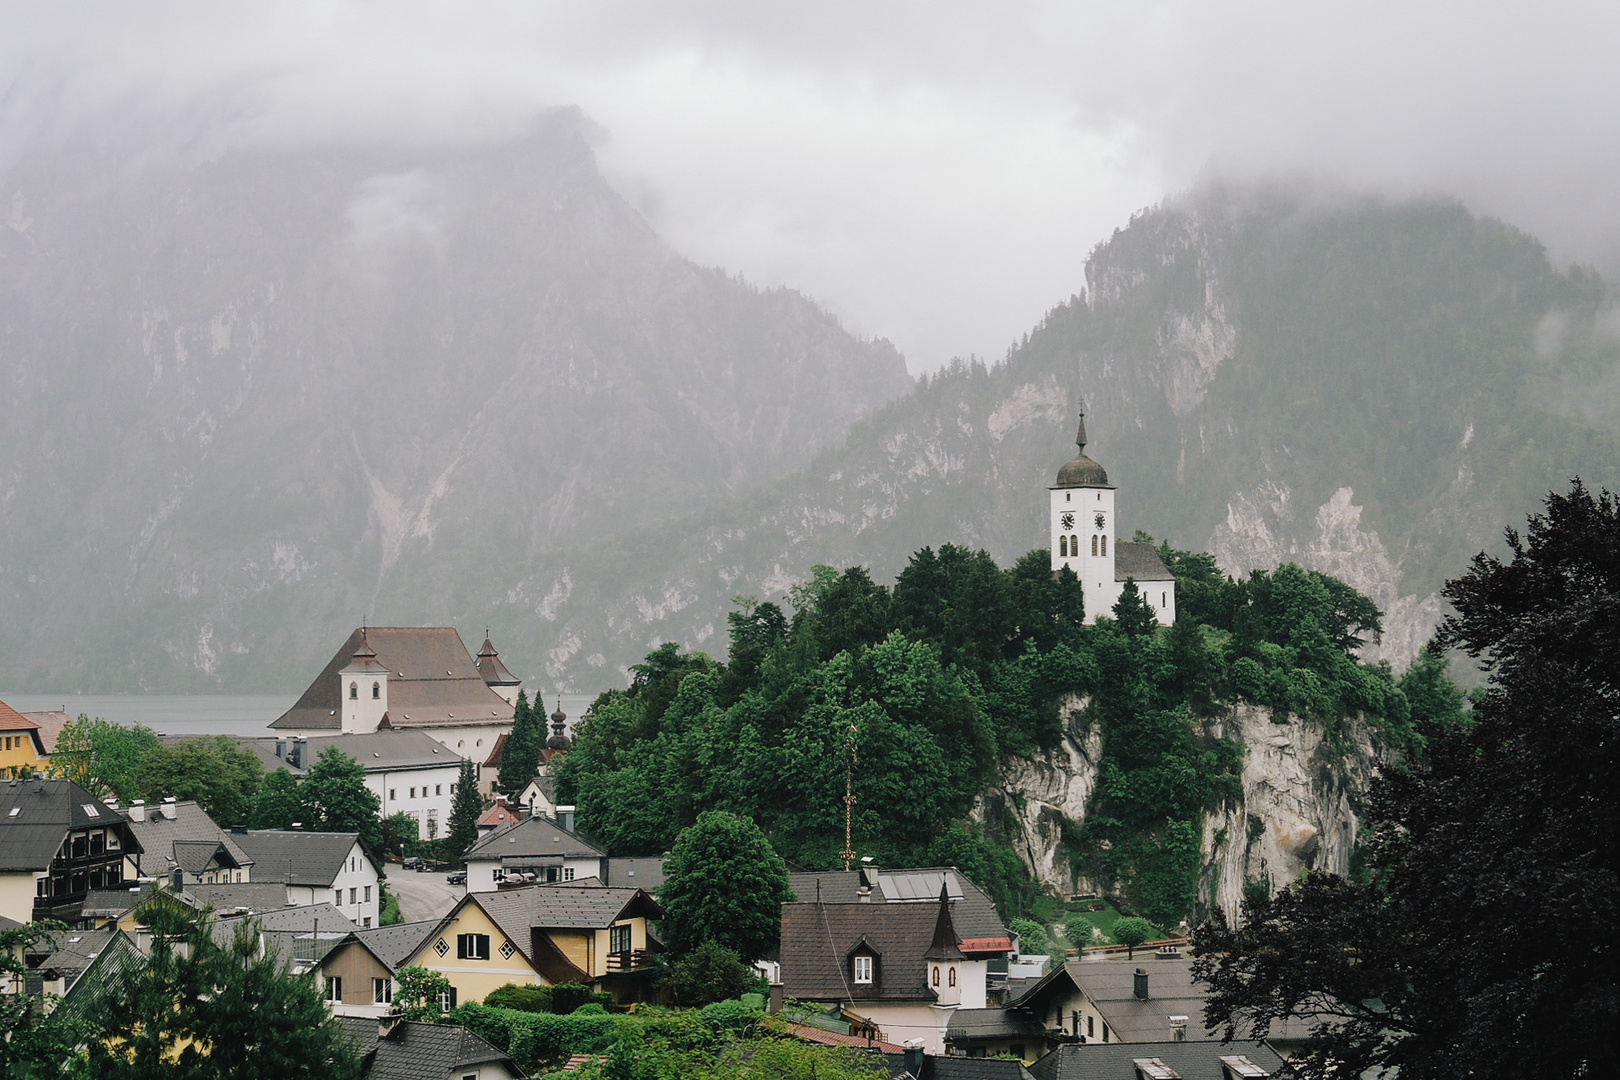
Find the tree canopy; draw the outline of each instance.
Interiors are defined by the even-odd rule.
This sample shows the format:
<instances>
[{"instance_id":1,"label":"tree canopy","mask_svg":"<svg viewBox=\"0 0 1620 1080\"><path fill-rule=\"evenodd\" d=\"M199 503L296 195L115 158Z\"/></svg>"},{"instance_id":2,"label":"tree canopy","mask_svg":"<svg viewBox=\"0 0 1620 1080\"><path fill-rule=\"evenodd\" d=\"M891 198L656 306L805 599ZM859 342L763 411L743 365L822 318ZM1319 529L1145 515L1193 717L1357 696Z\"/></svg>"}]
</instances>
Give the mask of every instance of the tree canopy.
<instances>
[{"instance_id":1,"label":"tree canopy","mask_svg":"<svg viewBox=\"0 0 1620 1080\"><path fill-rule=\"evenodd\" d=\"M1370 792L1368 880L1355 883L1318 872L1272 898L1248 896L1239 927L1220 917L1196 931L1197 970L1213 987L1206 1020L1229 1035L1261 1034L1273 1017L1296 1014L1316 1022L1313 1037L1293 1064L1301 1077L1392 1074L1411 1080L1446 1077L1593 1076L1620 1072L1620 1013L1612 930L1620 913L1620 666L1620 506L1608 491L1594 498L1577 480L1567 494L1549 494L1545 513L1531 517L1526 538L1508 530L1506 563L1483 553L1444 592L1456 611L1444 623L1426 667L1431 672L1443 647L1458 647L1488 664L1490 683L1468 717L1458 717L1452 693L1433 691L1427 672L1415 679L1414 721L1420 736L1404 766L1388 770Z\"/></svg>"},{"instance_id":2,"label":"tree canopy","mask_svg":"<svg viewBox=\"0 0 1620 1080\"><path fill-rule=\"evenodd\" d=\"M304 815L304 826L307 830L331 832L358 832L372 850L382 851L382 832L379 817L381 799L365 786L365 768L335 745L329 746L320 753L302 782L298 784L299 802Z\"/></svg>"},{"instance_id":3,"label":"tree canopy","mask_svg":"<svg viewBox=\"0 0 1620 1080\"><path fill-rule=\"evenodd\" d=\"M477 774L472 761L464 758L461 762L450 813L446 855L449 862L458 863L466 852L478 839L478 822L483 810L483 805L477 789Z\"/></svg>"},{"instance_id":4,"label":"tree canopy","mask_svg":"<svg viewBox=\"0 0 1620 1080\"><path fill-rule=\"evenodd\" d=\"M153 803L170 796L183 800L195 800L216 823L226 828L248 823L255 808L264 771L256 756L227 735L213 735L188 739L169 745L154 746L146 752L139 765L138 781L143 797Z\"/></svg>"},{"instance_id":5,"label":"tree canopy","mask_svg":"<svg viewBox=\"0 0 1620 1080\"><path fill-rule=\"evenodd\" d=\"M516 796L537 773L539 758L547 740L543 701L538 697L532 708L525 691L520 690L515 706L513 723L502 749L502 756L496 783L498 790L509 796Z\"/></svg>"},{"instance_id":6,"label":"tree canopy","mask_svg":"<svg viewBox=\"0 0 1620 1080\"><path fill-rule=\"evenodd\" d=\"M790 897L786 865L754 822L724 811L705 811L691 827L682 831L664 865L665 879L658 898L668 914L662 925L666 943L676 958L689 954L707 941L721 946L748 962L768 955L780 944L781 904Z\"/></svg>"},{"instance_id":7,"label":"tree canopy","mask_svg":"<svg viewBox=\"0 0 1620 1080\"><path fill-rule=\"evenodd\" d=\"M77 718L65 724L59 734L48 770L50 775L70 780L99 797L116 799L127 803L140 796L139 770L145 755L161 746L153 730L138 724L126 726L81 714Z\"/></svg>"}]
</instances>

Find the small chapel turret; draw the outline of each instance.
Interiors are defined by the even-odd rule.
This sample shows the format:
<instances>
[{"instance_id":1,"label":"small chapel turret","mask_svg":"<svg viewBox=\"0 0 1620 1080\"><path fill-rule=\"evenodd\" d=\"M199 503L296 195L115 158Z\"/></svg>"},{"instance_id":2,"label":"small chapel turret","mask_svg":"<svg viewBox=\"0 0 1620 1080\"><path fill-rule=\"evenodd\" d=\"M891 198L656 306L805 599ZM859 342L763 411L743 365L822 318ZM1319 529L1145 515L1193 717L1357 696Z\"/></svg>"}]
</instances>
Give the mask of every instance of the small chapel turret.
<instances>
[{"instance_id":1,"label":"small chapel turret","mask_svg":"<svg viewBox=\"0 0 1620 1080\"><path fill-rule=\"evenodd\" d=\"M1110 616L1127 579L1133 579L1162 625L1175 622L1174 579L1151 543L1118 542L1115 538L1115 487L1109 483L1105 468L1086 454L1085 414L1081 411L1076 439L1078 454L1058 471L1056 484L1049 489L1049 523L1052 572L1066 567L1074 572L1083 586L1086 624L1094 623L1098 616Z\"/></svg>"}]
</instances>

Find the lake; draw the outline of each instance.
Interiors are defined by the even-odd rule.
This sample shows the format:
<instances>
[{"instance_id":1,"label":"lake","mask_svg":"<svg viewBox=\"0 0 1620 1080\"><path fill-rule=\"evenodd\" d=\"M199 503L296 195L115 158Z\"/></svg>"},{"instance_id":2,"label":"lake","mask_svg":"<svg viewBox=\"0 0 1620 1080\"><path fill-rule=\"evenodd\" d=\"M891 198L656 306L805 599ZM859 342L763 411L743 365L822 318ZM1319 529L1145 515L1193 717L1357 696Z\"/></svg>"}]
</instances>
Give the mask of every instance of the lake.
<instances>
[{"instance_id":1,"label":"lake","mask_svg":"<svg viewBox=\"0 0 1620 1080\"><path fill-rule=\"evenodd\" d=\"M165 735L226 734L236 736L273 735L267 726L296 702L298 694L284 695L73 695L11 694L0 691L0 700L20 712L62 710L74 716L83 714L127 725L141 724ZM569 730L595 698L595 694L562 694L562 708L569 717ZM547 696L547 712L556 708L556 695Z\"/></svg>"}]
</instances>

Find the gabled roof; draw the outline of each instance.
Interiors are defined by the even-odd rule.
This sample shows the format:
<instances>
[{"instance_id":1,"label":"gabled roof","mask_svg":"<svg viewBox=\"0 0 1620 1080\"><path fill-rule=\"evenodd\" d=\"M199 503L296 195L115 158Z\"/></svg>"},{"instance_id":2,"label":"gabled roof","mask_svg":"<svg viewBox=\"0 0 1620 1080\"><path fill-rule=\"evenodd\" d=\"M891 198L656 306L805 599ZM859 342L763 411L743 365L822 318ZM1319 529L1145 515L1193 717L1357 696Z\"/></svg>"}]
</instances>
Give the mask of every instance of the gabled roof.
<instances>
[{"instance_id":1,"label":"gabled roof","mask_svg":"<svg viewBox=\"0 0 1620 1080\"><path fill-rule=\"evenodd\" d=\"M1036 1080L1139 1080L1135 1061L1157 1059L1183 1080L1227 1080L1221 1057L1243 1056L1273 1077L1283 1073L1285 1060L1266 1044L1240 1043L1155 1041L1143 1042L1065 1044L1052 1051L1029 1067Z\"/></svg>"},{"instance_id":2,"label":"gabled roof","mask_svg":"<svg viewBox=\"0 0 1620 1080\"><path fill-rule=\"evenodd\" d=\"M65 725L75 719L65 711L31 711L21 714L39 726L41 739L47 754L54 753L58 736Z\"/></svg>"},{"instance_id":3,"label":"gabled roof","mask_svg":"<svg viewBox=\"0 0 1620 1080\"><path fill-rule=\"evenodd\" d=\"M327 747L335 746L354 759L368 772L395 771L436 768L458 768L461 758L455 753L423 730L381 729L374 733L311 737L306 741L307 769Z\"/></svg>"},{"instance_id":4,"label":"gabled roof","mask_svg":"<svg viewBox=\"0 0 1620 1080\"><path fill-rule=\"evenodd\" d=\"M814 902L818 897L830 904L854 903L859 901L863 873L871 880L870 903L908 903L931 904L937 901L942 884L955 902L952 913L955 930L965 940L988 938L1007 938L1010 950L1010 939L991 898L953 866L940 868L850 871L797 872L790 874L790 886L800 902Z\"/></svg>"},{"instance_id":5,"label":"gabled roof","mask_svg":"<svg viewBox=\"0 0 1620 1080\"><path fill-rule=\"evenodd\" d=\"M260 881L236 883L191 883L186 886L186 892L202 904L212 908L220 917L227 917L242 909L252 913L275 911L289 906L286 882L281 881Z\"/></svg>"},{"instance_id":6,"label":"gabled roof","mask_svg":"<svg viewBox=\"0 0 1620 1080\"><path fill-rule=\"evenodd\" d=\"M57 935L55 949L34 969L42 973L53 973L58 977L66 977L71 982L79 977L116 936L122 936L120 931L111 929L94 931L76 930Z\"/></svg>"},{"instance_id":7,"label":"gabled roof","mask_svg":"<svg viewBox=\"0 0 1620 1080\"><path fill-rule=\"evenodd\" d=\"M490 638L486 636L477 656L476 664L480 674L489 686L518 686L522 681L510 673L500 659Z\"/></svg>"},{"instance_id":8,"label":"gabled roof","mask_svg":"<svg viewBox=\"0 0 1620 1080\"><path fill-rule=\"evenodd\" d=\"M783 1021L785 1028L796 1038L823 1045L859 1048L869 1048L885 1054L904 1054L903 1045L875 1040L870 1040L863 1036L835 1032L812 1026Z\"/></svg>"},{"instance_id":9,"label":"gabled roof","mask_svg":"<svg viewBox=\"0 0 1620 1080\"><path fill-rule=\"evenodd\" d=\"M0 782L0 871L38 871L48 869L68 831L99 826L115 826L122 832L125 854L137 854L142 850L139 843L117 812L71 781L35 779Z\"/></svg>"},{"instance_id":10,"label":"gabled roof","mask_svg":"<svg viewBox=\"0 0 1620 1080\"><path fill-rule=\"evenodd\" d=\"M523 815L519 814L514 808L507 805L501 800L498 801L482 814L477 822L478 828L497 828L502 826L515 824L523 820Z\"/></svg>"},{"instance_id":11,"label":"gabled roof","mask_svg":"<svg viewBox=\"0 0 1620 1080\"><path fill-rule=\"evenodd\" d=\"M1137 583L1174 581L1173 575L1165 565L1156 547L1150 543L1121 541L1115 544L1115 580L1122 582L1129 578L1134 579Z\"/></svg>"},{"instance_id":12,"label":"gabled roof","mask_svg":"<svg viewBox=\"0 0 1620 1080\"><path fill-rule=\"evenodd\" d=\"M356 945L366 949L390 972L396 972L406 960L420 949L423 943L441 924L441 920L434 919L358 930L349 936Z\"/></svg>"},{"instance_id":13,"label":"gabled roof","mask_svg":"<svg viewBox=\"0 0 1620 1080\"><path fill-rule=\"evenodd\" d=\"M366 1060L365 1075L381 1080L443 1080L455 1072L484 1064L502 1064L514 1075L522 1075L522 1070L505 1054L477 1035L462 1027L405 1021L401 1021L387 1037L380 1037L377 1019L338 1017L346 1036Z\"/></svg>"},{"instance_id":14,"label":"gabled roof","mask_svg":"<svg viewBox=\"0 0 1620 1080\"><path fill-rule=\"evenodd\" d=\"M476 903L498 923L529 928L556 929L605 929L617 921L639 916L655 920L664 918L664 910L641 889L567 885L536 885L524 888L469 894L468 899Z\"/></svg>"},{"instance_id":15,"label":"gabled roof","mask_svg":"<svg viewBox=\"0 0 1620 1080\"><path fill-rule=\"evenodd\" d=\"M145 853L142 863L142 871L148 875L166 874L177 866L189 873L201 873L218 849L223 848L220 866L249 867L255 862L236 842L228 831L220 828L197 802L188 800L171 804L158 804L145 807L145 820L134 820L129 809L120 811ZM163 805L171 805L176 816L172 820L162 814Z\"/></svg>"},{"instance_id":16,"label":"gabled roof","mask_svg":"<svg viewBox=\"0 0 1620 1080\"><path fill-rule=\"evenodd\" d=\"M960 1041L1012 1038L1025 1038L1040 1042L1046 1030L1023 1011L1003 1008L959 1008L950 1015L945 1035L945 1039Z\"/></svg>"},{"instance_id":17,"label":"gabled roof","mask_svg":"<svg viewBox=\"0 0 1620 1080\"><path fill-rule=\"evenodd\" d=\"M371 627L354 630L290 710L271 724L271 728L288 730L341 729L340 674L351 662L364 641L388 672L388 721L392 727L440 727L511 722L515 708L488 685L454 627Z\"/></svg>"},{"instance_id":18,"label":"gabled roof","mask_svg":"<svg viewBox=\"0 0 1620 1080\"><path fill-rule=\"evenodd\" d=\"M122 931L109 931L110 936L67 989L53 1013L60 1019L81 1018L99 1022L105 1017L105 1000L121 995L124 985L145 967L146 959Z\"/></svg>"},{"instance_id":19,"label":"gabled roof","mask_svg":"<svg viewBox=\"0 0 1620 1080\"><path fill-rule=\"evenodd\" d=\"M536 815L508 829L500 830L483 838L466 852L464 860L479 861L529 859L542 857L601 858L606 854L577 833L563 830L554 820Z\"/></svg>"},{"instance_id":20,"label":"gabled roof","mask_svg":"<svg viewBox=\"0 0 1620 1080\"><path fill-rule=\"evenodd\" d=\"M610 857L607 861L605 884L611 887L635 887L656 895L664 880L664 859L660 857Z\"/></svg>"},{"instance_id":21,"label":"gabled roof","mask_svg":"<svg viewBox=\"0 0 1620 1080\"><path fill-rule=\"evenodd\" d=\"M273 830L251 830L233 835L235 842L254 859L260 881L278 881L301 886L328 887L342 869L359 837L358 832L331 833ZM362 843L362 854L367 854Z\"/></svg>"},{"instance_id":22,"label":"gabled roof","mask_svg":"<svg viewBox=\"0 0 1620 1080\"><path fill-rule=\"evenodd\" d=\"M0 732L23 732L28 735L37 756L44 756L48 754L41 729L41 725L24 714L18 712L4 702L0 700Z\"/></svg>"},{"instance_id":23,"label":"gabled roof","mask_svg":"<svg viewBox=\"0 0 1620 1080\"><path fill-rule=\"evenodd\" d=\"M938 916L938 905L861 903L836 904L799 902L782 905L781 974L785 996L808 1000L896 1000L932 1001L936 996L927 983L927 964L924 959L934 939ZM863 938L880 958L875 985L851 984L845 957Z\"/></svg>"},{"instance_id":24,"label":"gabled roof","mask_svg":"<svg viewBox=\"0 0 1620 1080\"><path fill-rule=\"evenodd\" d=\"M499 769L502 763L503 754L510 736L510 732L502 732L497 738L488 756L482 763L483 768Z\"/></svg>"}]
</instances>

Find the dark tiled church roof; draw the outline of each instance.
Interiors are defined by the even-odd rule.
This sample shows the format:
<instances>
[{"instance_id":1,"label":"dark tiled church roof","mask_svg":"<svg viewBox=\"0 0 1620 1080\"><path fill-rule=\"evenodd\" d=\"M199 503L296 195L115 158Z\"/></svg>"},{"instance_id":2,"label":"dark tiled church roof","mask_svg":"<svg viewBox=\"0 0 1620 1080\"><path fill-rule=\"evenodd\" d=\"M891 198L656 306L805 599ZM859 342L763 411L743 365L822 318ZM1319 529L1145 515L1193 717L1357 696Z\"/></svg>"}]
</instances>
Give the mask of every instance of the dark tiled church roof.
<instances>
[{"instance_id":1,"label":"dark tiled church roof","mask_svg":"<svg viewBox=\"0 0 1620 1080\"><path fill-rule=\"evenodd\" d=\"M1129 577L1140 583L1173 580L1173 576L1164 563L1157 549L1152 543L1121 541L1116 543L1115 556L1115 580L1123 582Z\"/></svg>"}]
</instances>

